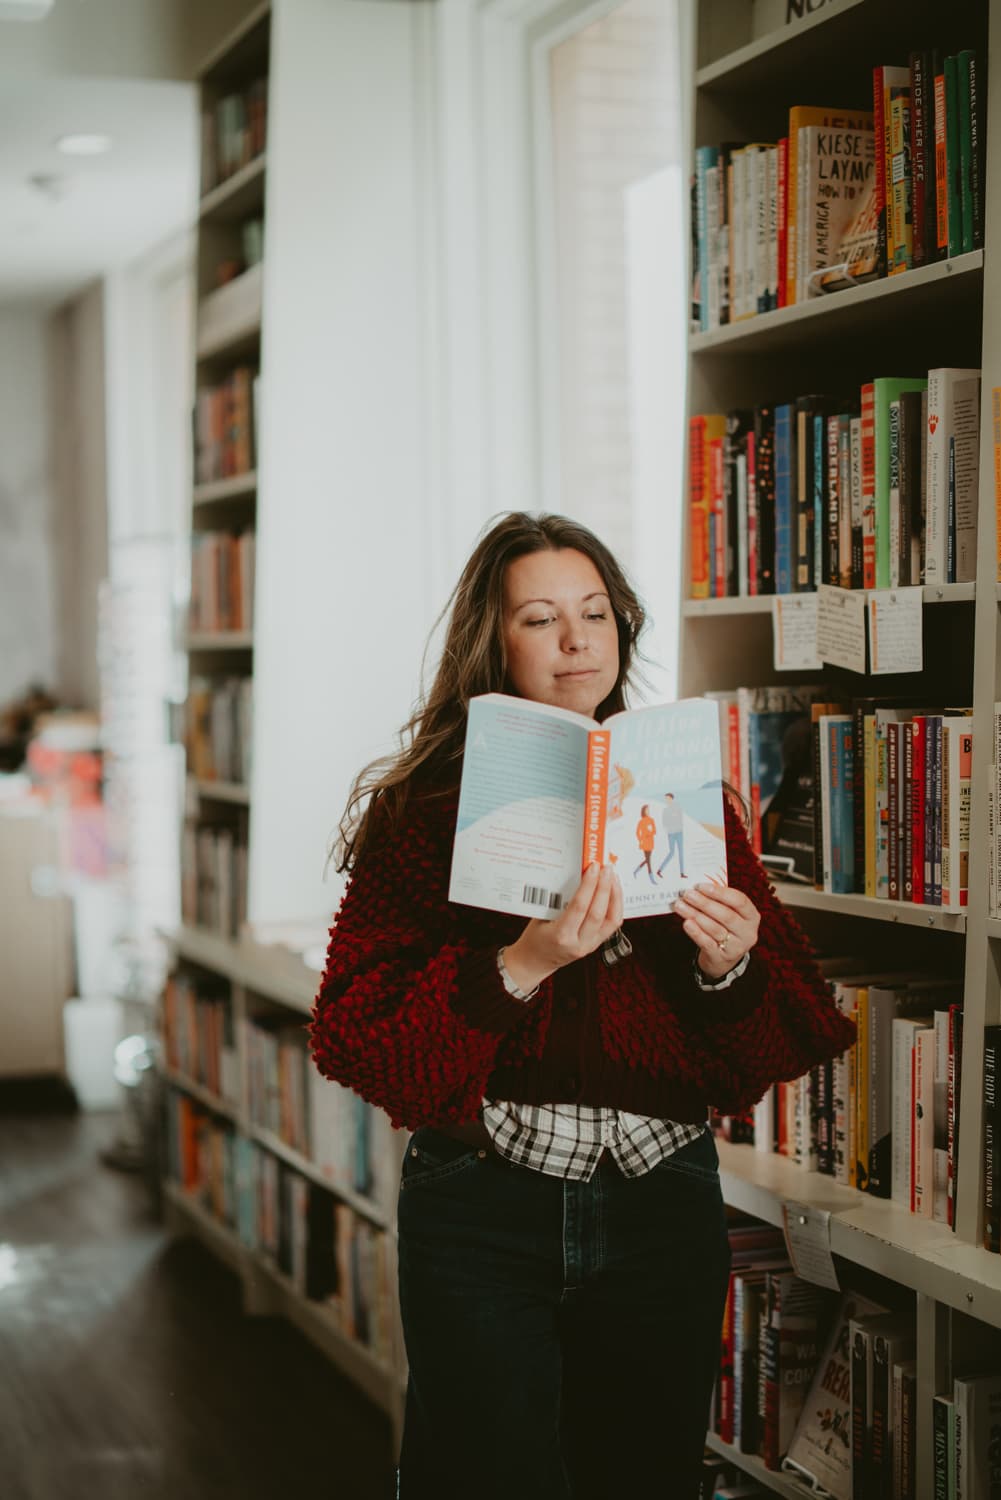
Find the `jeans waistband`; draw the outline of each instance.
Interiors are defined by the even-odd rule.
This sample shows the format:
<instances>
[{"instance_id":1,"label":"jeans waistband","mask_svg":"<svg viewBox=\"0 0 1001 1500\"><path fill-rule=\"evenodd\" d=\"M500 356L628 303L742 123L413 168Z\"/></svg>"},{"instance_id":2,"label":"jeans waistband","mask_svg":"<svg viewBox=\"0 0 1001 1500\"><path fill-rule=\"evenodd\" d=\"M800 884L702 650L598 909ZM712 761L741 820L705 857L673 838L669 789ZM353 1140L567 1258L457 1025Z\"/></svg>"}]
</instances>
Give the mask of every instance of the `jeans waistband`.
<instances>
[{"instance_id":1,"label":"jeans waistband","mask_svg":"<svg viewBox=\"0 0 1001 1500\"><path fill-rule=\"evenodd\" d=\"M429 1128L438 1133L480 1149L496 1150L488 1129L481 1120L465 1123L452 1123L436 1124Z\"/></svg>"}]
</instances>

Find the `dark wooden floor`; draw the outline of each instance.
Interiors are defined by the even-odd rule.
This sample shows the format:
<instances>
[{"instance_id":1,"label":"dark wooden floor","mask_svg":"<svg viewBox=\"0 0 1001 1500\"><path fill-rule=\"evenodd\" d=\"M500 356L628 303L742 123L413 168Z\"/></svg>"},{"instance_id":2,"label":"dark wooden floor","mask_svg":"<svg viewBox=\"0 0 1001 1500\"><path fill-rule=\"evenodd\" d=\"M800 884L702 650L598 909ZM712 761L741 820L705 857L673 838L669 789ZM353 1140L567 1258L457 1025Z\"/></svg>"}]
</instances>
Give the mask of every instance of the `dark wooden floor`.
<instances>
[{"instance_id":1,"label":"dark wooden floor","mask_svg":"<svg viewBox=\"0 0 1001 1500\"><path fill-rule=\"evenodd\" d=\"M98 1151L114 1137L115 1123L109 1116L0 1115L0 1495L5 1500L280 1500L383 1500L394 1494L388 1424L298 1333L283 1322L243 1317L236 1278L193 1241L171 1241L153 1220L140 1179L101 1166Z\"/></svg>"}]
</instances>

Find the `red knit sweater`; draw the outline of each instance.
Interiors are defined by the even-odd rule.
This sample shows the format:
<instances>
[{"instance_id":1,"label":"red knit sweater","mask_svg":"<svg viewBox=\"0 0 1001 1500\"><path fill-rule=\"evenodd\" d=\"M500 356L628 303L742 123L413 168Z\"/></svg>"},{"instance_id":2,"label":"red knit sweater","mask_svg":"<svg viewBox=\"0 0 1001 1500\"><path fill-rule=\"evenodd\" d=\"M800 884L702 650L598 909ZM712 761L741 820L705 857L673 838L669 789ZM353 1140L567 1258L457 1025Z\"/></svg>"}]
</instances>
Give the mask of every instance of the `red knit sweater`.
<instances>
[{"instance_id":1,"label":"red knit sweater","mask_svg":"<svg viewBox=\"0 0 1001 1500\"><path fill-rule=\"evenodd\" d=\"M840 1014L801 930L777 899L734 813L725 809L730 884L748 894L761 914L760 936L745 974L728 989L710 994L699 989L691 967L695 950L676 915L645 917L627 923L634 953L610 968L597 952L558 971L527 1004L507 995L497 969L495 952L522 932L525 920L448 902L447 890L458 799L419 802L412 798L401 827L390 836L375 829L349 884L331 933L326 965L310 1022L311 1053L321 1074L345 1084L407 1128L476 1118L484 1096L520 1103L577 1102L682 1122L704 1120L709 1104L729 1114L750 1106L776 1080L795 1078L854 1041L855 1025Z\"/></svg>"}]
</instances>

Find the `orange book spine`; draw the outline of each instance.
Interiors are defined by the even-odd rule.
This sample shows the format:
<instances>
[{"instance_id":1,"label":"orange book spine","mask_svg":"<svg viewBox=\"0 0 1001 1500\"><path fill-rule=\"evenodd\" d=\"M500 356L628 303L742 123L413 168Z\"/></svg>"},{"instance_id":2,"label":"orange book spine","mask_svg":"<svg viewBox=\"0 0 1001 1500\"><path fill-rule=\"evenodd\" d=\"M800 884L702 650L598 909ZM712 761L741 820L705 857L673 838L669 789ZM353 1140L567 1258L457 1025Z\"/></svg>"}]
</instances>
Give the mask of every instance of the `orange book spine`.
<instances>
[{"instance_id":1,"label":"orange book spine","mask_svg":"<svg viewBox=\"0 0 1001 1500\"><path fill-rule=\"evenodd\" d=\"M594 730L589 734L587 768L584 839L582 870L586 870L591 863L596 862L600 865L604 863L606 818L610 745L610 732L605 730Z\"/></svg>"}]
</instances>

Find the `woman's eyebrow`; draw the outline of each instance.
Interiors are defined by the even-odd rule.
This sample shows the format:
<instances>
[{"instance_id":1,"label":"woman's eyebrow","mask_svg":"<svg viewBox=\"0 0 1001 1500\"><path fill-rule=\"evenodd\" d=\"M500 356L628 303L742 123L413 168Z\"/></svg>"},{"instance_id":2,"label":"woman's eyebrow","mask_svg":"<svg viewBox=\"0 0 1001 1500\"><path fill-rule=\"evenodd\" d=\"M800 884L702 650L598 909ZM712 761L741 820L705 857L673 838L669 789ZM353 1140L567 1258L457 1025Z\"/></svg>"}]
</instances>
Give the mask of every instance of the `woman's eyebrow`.
<instances>
[{"instance_id":1,"label":"woman's eyebrow","mask_svg":"<svg viewBox=\"0 0 1001 1500\"><path fill-rule=\"evenodd\" d=\"M558 607L556 601L546 598L536 598L526 600L514 606L515 612L532 604L545 604L555 608ZM587 595L583 596L580 602L585 603L595 598L608 598L608 595L603 591L594 591Z\"/></svg>"}]
</instances>

